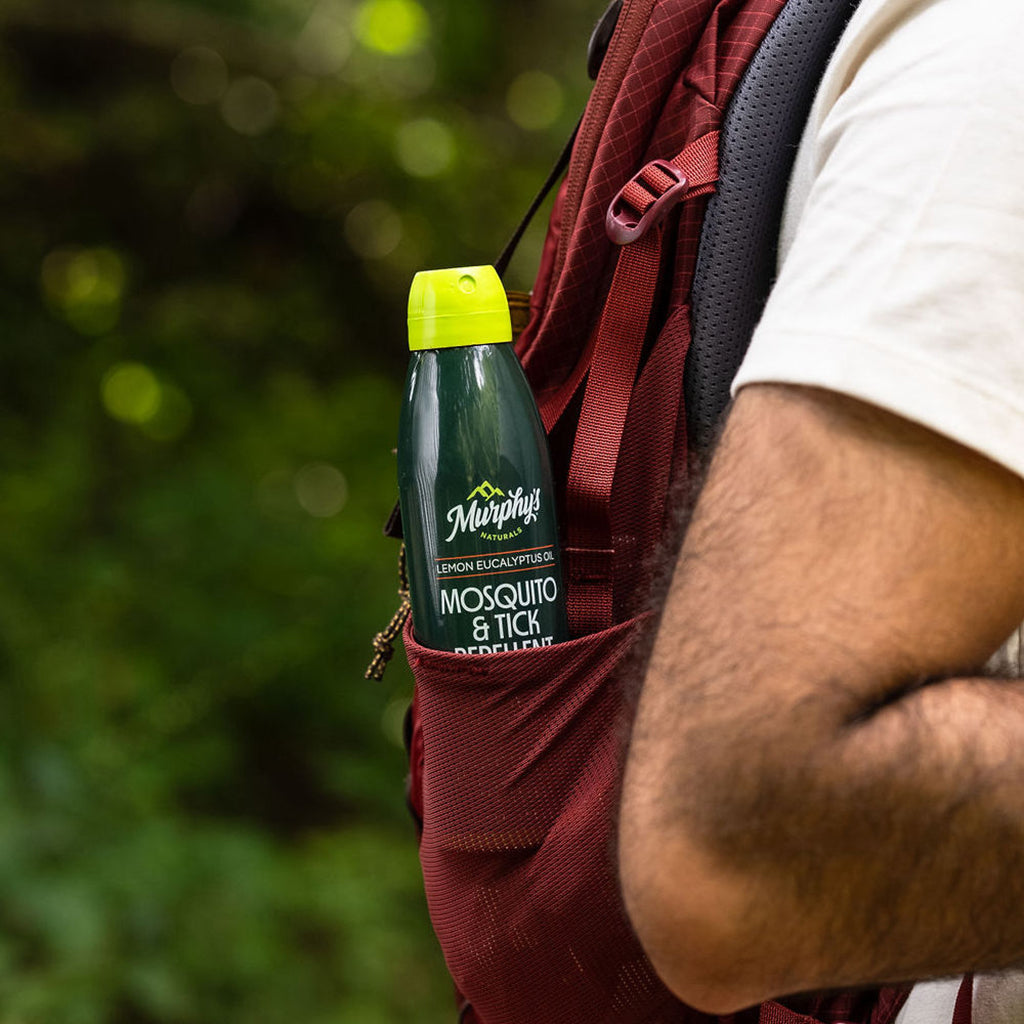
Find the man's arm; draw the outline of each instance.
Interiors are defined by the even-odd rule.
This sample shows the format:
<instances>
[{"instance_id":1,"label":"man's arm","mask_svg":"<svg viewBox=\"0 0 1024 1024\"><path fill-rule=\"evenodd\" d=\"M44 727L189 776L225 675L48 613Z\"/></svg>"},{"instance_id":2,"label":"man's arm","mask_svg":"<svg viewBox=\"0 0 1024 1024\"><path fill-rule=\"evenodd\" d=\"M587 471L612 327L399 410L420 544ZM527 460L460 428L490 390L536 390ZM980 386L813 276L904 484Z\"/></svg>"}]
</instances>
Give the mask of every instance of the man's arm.
<instances>
[{"instance_id":1,"label":"man's arm","mask_svg":"<svg viewBox=\"0 0 1024 1024\"><path fill-rule=\"evenodd\" d=\"M625 777L620 830L621 873L627 909L653 964L678 996L701 1009L725 1013L774 996L803 990L912 979L1024 962L1024 682L984 679L981 666L1024 617L1024 481L969 450L889 414L820 390L758 385L740 391L683 546L639 705Z\"/></svg>"}]
</instances>

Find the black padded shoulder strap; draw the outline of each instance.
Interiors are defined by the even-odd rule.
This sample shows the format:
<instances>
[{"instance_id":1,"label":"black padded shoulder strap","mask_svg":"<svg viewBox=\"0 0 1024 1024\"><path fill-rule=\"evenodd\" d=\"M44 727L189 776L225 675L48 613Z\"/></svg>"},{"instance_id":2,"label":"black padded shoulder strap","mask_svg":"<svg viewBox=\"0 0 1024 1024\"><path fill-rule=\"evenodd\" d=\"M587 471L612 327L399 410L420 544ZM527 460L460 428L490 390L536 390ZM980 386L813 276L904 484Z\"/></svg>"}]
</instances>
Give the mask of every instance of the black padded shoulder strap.
<instances>
[{"instance_id":1,"label":"black padded shoulder strap","mask_svg":"<svg viewBox=\"0 0 1024 1024\"><path fill-rule=\"evenodd\" d=\"M714 441L722 413L728 404L730 386L762 311L775 276L778 235L788 182L800 138L815 94L830 56L858 0L788 0L749 66L725 116L719 152L720 174L717 192L710 200L703 227L693 288L693 326L685 376L685 399L691 443L699 452L707 449Z\"/></svg>"}]
</instances>

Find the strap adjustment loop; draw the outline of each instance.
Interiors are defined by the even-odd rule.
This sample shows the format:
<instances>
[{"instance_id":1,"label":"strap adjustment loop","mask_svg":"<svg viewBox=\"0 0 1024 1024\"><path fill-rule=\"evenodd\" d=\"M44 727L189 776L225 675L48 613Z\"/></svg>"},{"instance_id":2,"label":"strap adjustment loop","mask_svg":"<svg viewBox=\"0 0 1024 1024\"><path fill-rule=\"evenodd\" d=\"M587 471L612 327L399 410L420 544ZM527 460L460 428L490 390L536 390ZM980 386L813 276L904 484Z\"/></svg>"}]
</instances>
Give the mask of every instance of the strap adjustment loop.
<instances>
[{"instance_id":1,"label":"strap adjustment loop","mask_svg":"<svg viewBox=\"0 0 1024 1024\"><path fill-rule=\"evenodd\" d=\"M606 234L616 245L626 245L640 238L653 226L661 221L671 206L683 199L690 186L690 179L681 169L668 161L657 159L647 164L627 182L610 204L606 217Z\"/></svg>"}]
</instances>

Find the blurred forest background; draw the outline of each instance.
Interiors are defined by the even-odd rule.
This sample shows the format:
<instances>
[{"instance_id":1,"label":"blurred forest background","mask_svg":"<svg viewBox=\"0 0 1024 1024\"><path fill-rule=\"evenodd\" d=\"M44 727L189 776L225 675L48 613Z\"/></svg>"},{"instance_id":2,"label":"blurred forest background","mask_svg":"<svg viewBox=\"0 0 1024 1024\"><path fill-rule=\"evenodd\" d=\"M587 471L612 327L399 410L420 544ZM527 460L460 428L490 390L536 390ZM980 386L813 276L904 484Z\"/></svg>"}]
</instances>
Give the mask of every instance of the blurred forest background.
<instances>
[{"instance_id":1,"label":"blurred forest background","mask_svg":"<svg viewBox=\"0 0 1024 1024\"><path fill-rule=\"evenodd\" d=\"M370 639L394 610L396 546L379 532L395 494L392 450L405 363L404 303L415 269L493 261L574 123L586 95L585 40L605 0L110 0L5 0L0 6L0 319L0 1024L379 1024L453 1022L450 988L425 915L412 827L404 812L401 725L412 682L398 655L382 684L363 680ZM510 284L528 288L544 225L537 224L513 267Z\"/></svg>"}]
</instances>

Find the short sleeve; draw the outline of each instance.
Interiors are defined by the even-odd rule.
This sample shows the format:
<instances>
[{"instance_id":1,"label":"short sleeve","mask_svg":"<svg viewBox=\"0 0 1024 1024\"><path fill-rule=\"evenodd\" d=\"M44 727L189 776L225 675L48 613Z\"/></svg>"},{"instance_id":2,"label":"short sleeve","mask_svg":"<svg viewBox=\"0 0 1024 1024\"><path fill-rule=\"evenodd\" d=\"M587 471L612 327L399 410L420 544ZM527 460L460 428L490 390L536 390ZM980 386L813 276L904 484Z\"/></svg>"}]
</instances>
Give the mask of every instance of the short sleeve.
<instances>
[{"instance_id":1,"label":"short sleeve","mask_svg":"<svg viewBox=\"0 0 1024 1024\"><path fill-rule=\"evenodd\" d=\"M1024 77L1020 55L1024 14L1008 0L937 0L896 4L864 0L866 15L850 27L826 75L804 137L786 211L788 240L779 276L732 389L763 381L816 386L848 394L902 415L977 450L1024 477Z\"/></svg>"}]
</instances>

